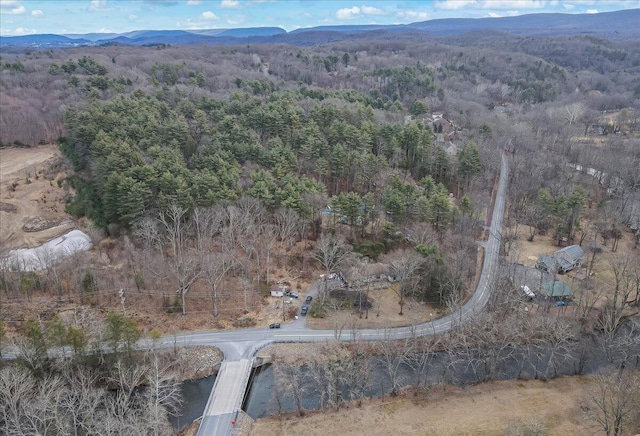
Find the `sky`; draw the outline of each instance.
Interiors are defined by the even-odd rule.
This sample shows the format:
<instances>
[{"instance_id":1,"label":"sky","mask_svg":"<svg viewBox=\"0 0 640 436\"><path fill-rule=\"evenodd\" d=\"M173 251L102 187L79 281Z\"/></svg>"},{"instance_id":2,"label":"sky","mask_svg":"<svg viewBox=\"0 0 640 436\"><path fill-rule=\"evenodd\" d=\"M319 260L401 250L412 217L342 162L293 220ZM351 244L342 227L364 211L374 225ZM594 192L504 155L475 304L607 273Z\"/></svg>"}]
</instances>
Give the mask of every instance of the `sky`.
<instances>
[{"instance_id":1,"label":"sky","mask_svg":"<svg viewBox=\"0 0 640 436\"><path fill-rule=\"evenodd\" d=\"M51 33L60 34L95 33L122 33L134 30L183 30L258 27L280 27L288 31L300 28L330 25L359 24L404 24L442 18L473 18L509 16L536 13L595 13L625 9L640 8L640 0L413 0L397 1L375 0L362 1L332 0L54 0L0 0L0 34L4 36Z\"/></svg>"}]
</instances>

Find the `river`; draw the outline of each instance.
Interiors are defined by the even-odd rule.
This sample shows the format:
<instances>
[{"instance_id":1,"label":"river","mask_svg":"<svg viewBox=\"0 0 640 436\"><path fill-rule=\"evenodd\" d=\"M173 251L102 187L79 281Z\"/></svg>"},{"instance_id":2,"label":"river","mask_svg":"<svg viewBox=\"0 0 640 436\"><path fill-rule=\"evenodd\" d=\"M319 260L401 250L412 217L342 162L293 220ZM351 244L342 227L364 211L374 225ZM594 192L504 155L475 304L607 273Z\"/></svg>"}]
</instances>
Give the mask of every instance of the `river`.
<instances>
[{"instance_id":1,"label":"river","mask_svg":"<svg viewBox=\"0 0 640 436\"><path fill-rule=\"evenodd\" d=\"M489 380L548 378L580 374L591 374L610 365L602 337L586 335L564 349L552 349L549 345L532 347L502 348L500 357L495 359L487 358L490 353L485 350L485 356L466 350L461 354L443 352L435 353L426 372L420 373L422 386L441 384L468 385L483 381L486 375L484 363L494 365ZM284 393L278 395L276 374L272 365L266 365L255 370L243 408L249 416L256 419L279 413L296 412L296 407L292 395ZM209 377L204 379L187 381L183 385L184 402L182 415L171 421L176 428L186 425L202 415L212 387L215 377ZM391 389L390 378L381 360L371 356L367 361L369 380L363 391L365 397L376 397L389 394ZM304 366L300 369L305 373L301 401L303 409L318 409L320 402L318 387L308 373L308 369ZM623 355L627 357L627 366L640 367L640 339L630 346L608 348L617 367ZM418 373L404 363L399 369L398 378L401 386L415 385ZM342 398L347 398L346 387Z\"/></svg>"}]
</instances>

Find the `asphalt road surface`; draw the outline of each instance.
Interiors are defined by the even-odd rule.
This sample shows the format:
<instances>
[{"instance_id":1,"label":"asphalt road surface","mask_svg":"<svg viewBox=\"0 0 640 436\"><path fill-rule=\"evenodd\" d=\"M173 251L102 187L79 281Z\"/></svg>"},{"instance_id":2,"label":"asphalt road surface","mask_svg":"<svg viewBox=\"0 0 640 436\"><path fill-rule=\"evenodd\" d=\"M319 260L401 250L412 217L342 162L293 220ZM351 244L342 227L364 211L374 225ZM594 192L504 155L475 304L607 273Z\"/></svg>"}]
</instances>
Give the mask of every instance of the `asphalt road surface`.
<instances>
[{"instance_id":1,"label":"asphalt road surface","mask_svg":"<svg viewBox=\"0 0 640 436\"><path fill-rule=\"evenodd\" d=\"M502 165L488 240L484 243L485 253L481 275L475 292L471 299L458 310L442 318L414 326L384 329L346 330L339 332L332 330L311 330L306 328L302 317L278 330L264 328L225 332L203 332L163 338L162 345L167 346L179 345L184 346L211 345L219 347L225 356L225 362L231 364L233 360L241 358L243 363L252 357L259 348L271 342L309 342L333 340L372 340L397 339L443 333L462 323L466 322L482 311L489 300L499 260L500 242L506 198L506 192L509 169L507 157L502 153ZM197 435L230 435L233 429L234 412L229 412L228 404L243 396L246 385L237 374L219 386L215 385ZM320 282L315 282L309 291L309 295L316 296L320 288ZM218 400L219 407L215 407L216 398L225 397L226 401ZM250 372L250 367L245 369L245 380ZM218 377L228 377L221 372ZM235 407L240 408L241 403Z\"/></svg>"},{"instance_id":2,"label":"asphalt road surface","mask_svg":"<svg viewBox=\"0 0 640 436\"><path fill-rule=\"evenodd\" d=\"M259 349L272 342L312 342L332 340L352 341L356 339L367 340L401 339L411 337L443 333L464 322L468 321L483 310L490 297L499 259L500 242L506 198L506 193L509 168L507 156L503 153L498 189L495 200L488 241L482 244L485 248L484 262L476 291L470 300L458 310L442 318L413 326L383 329L345 330L338 332L331 330L310 330L305 327L305 317L301 317L292 323L282 325L281 329L261 328L222 332L198 332L164 337L154 342L145 338L138 343L138 349L148 349L154 347L215 346L223 352L225 361L221 370L206 408L199 435L229 435L232 430L232 421L240 407L246 386L247 375L250 371L252 358ZM6 348L3 352L3 358L15 358L16 350ZM320 288L320 282L315 282L309 291L310 295L316 296Z\"/></svg>"}]
</instances>

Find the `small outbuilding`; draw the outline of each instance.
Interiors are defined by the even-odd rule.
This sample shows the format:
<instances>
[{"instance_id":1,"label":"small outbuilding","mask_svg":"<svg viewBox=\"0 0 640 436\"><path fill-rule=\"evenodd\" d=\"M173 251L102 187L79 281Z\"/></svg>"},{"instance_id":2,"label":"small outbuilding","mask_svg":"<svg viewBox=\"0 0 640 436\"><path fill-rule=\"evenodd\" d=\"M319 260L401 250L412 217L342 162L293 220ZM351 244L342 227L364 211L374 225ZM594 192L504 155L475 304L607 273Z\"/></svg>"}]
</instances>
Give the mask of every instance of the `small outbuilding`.
<instances>
[{"instance_id":1,"label":"small outbuilding","mask_svg":"<svg viewBox=\"0 0 640 436\"><path fill-rule=\"evenodd\" d=\"M557 280L549 283L544 283L541 290L544 296L549 299L558 300L566 300L572 298L572 292L570 286L566 283L562 281Z\"/></svg>"},{"instance_id":2,"label":"small outbuilding","mask_svg":"<svg viewBox=\"0 0 640 436\"><path fill-rule=\"evenodd\" d=\"M270 295L273 297L283 297L284 293L287 289L285 286L279 285L272 285L270 289Z\"/></svg>"}]
</instances>

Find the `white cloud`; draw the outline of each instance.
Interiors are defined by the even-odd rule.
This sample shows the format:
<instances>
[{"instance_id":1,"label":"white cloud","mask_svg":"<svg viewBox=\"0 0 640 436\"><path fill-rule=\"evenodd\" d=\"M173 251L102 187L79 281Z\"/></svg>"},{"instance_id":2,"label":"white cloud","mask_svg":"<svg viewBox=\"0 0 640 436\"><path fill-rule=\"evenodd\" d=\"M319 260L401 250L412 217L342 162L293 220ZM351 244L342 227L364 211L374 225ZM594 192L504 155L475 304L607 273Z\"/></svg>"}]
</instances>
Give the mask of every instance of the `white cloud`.
<instances>
[{"instance_id":1,"label":"white cloud","mask_svg":"<svg viewBox=\"0 0 640 436\"><path fill-rule=\"evenodd\" d=\"M438 9L455 10L464 8L469 7L477 6L478 4L476 0L440 0L435 3L435 7Z\"/></svg>"},{"instance_id":2,"label":"white cloud","mask_svg":"<svg viewBox=\"0 0 640 436\"><path fill-rule=\"evenodd\" d=\"M230 9L236 9L240 8L240 4L238 0L221 0L220 2L220 6L221 8Z\"/></svg>"},{"instance_id":3,"label":"white cloud","mask_svg":"<svg viewBox=\"0 0 640 436\"><path fill-rule=\"evenodd\" d=\"M575 7L574 5L566 3L563 3L563 6L565 10L569 11L574 9Z\"/></svg>"},{"instance_id":4,"label":"white cloud","mask_svg":"<svg viewBox=\"0 0 640 436\"><path fill-rule=\"evenodd\" d=\"M89 11L108 11L113 9L108 7L107 6L107 0L91 0L90 4L88 8Z\"/></svg>"},{"instance_id":5,"label":"white cloud","mask_svg":"<svg viewBox=\"0 0 640 436\"><path fill-rule=\"evenodd\" d=\"M134 14L130 14L128 17L129 20L135 20L139 17L138 16Z\"/></svg>"},{"instance_id":6,"label":"white cloud","mask_svg":"<svg viewBox=\"0 0 640 436\"><path fill-rule=\"evenodd\" d=\"M304 12L302 15L306 18L311 18L312 16L312 14L308 12Z\"/></svg>"},{"instance_id":7,"label":"white cloud","mask_svg":"<svg viewBox=\"0 0 640 436\"><path fill-rule=\"evenodd\" d=\"M338 19L343 20L352 19L362 15L383 15L387 13L383 10L372 6L367 6L363 4L361 7L355 6L348 8L342 8L338 10L335 14Z\"/></svg>"},{"instance_id":8,"label":"white cloud","mask_svg":"<svg viewBox=\"0 0 640 436\"><path fill-rule=\"evenodd\" d=\"M13 0L0 0L0 14L5 15L19 15L24 14L27 12L25 7L19 3L21 1Z\"/></svg>"},{"instance_id":9,"label":"white cloud","mask_svg":"<svg viewBox=\"0 0 640 436\"><path fill-rule=\"evenodd\" d=\"M105 28L104 27L94 31L97 33L114 33L111 29Z\"/></svg>"},{"instance_id":10,"label":"white cloud","mask_svg":"<svg viewBox=\"0 0 640 436\"><path fill-rule=\"evenodd\" d=\"M188 30L193 30L204 29L208 28L208 23L192 20L194 19L187 19L183 21L177 21L176 23L176 27Z\"/></svg>"},{"instance_id":11,"label":"white cloud","mask_svg":"<svg viewBox=\"0 0 640 436\"><path fill-rule=\"evenodd\" d=\"M336 11L336 18L341 19L339 20L351 19L357 17L360 13L360 8L356 6L351 7L353 8L343 8Z\"/></svg>"},{"instance_id":12,"label":"white cloud","mask_svg":"<svg viewBox=\"0 0 640 436\"><path fill-rule=\"evenodd\" d=\"M246 17L243 15L237 15L235 16L227 19L227 23L231 25L238 25L242 24L245 20Z\"/></svg>"},{"instance_id":13,"label":"white cloud","mask_svg":"<svg viewBox=\"0 0 640 436\"><path fill-rule=\"evenodd\" d=\"M545 7L547 1L543 0L485 0L482 6L485 9L539 9Z\"/></svg>"},{"instance_id":14,"label":"white cloud","mask_svg":"<svg viewBox=\"0 0 640 436\"><path fill-rule=\"evenodd\" d=\"M506 11L499 13L493 12L489 12L488 15L489 17L496 18L512 16L517 16L519 13L520 12L515 10L513 11Z\"/></svg>"},{"instance_id":15,"label":"white cloud","mask_svg":"<svg viewBox=\"0 0 640 436\"><path fill-rule=\"evenodd\" d=\"M22 35L33 34L37 33L36 29L31 29L20 27L19 27L15 29L13 33L17 35Z\"/></svg>"},{"instance_id":16,"label":"white cloud","mask_svg":"<svg viewBox=\"0 0 640 436\"><path fill-rule=\"evenodd\" d=\"M219 18L213 12L209 11L206 11L201 14L202 19L203 18L209 20L216 20Z\"/></svg>"},{"instance_id":17,"label":"white cloud","mask_svg":"<svg viewBox=\"0 0 640 436\"><path fill-rule=\"evenodd\" d=\"M31 13L32 16L40 16L44 15L43 11L41 10L33 10Z\"/></svg>"},{"instance_id":18,"label":"white cloud","mask_svg":"<svg viewBox=\"0 0 640 436\"><path fill-rule=\"evenodd\" d=\"M188 0L186 4L189 5L200 5L202 2L202 0Z\"/></svg>"},{"instance_id":19,"label":"white cloud","mask_svg":"<svg viewBox=\"0 0 640 436\"><path fill-rule=\"evenodd\" d=\"M396 14L397 17L404 19L417 20L415 19L421 20L425 20L429 19L429 15L427 12L421 11L405 10L407 11L401 11Z\"/></svg>"},{"instance_id":20,"label":"white cloud","mask_svg":"<svg viewBox=\"0 0 640 436\"><path fill-rule=\"evenodd\" d=\"M369 6L367 6L363 4L361 8L361 12L366 15L383 15L386 13L383 10L375 7Z\"/></svg>"},{"instance_id":21,"label":"white cloud","mask_svg":"<svg viewBox=\"0 0 640 436\"><path fill-rule=\"evenodd\" d=\"M588 14L597 14L599 11L596 9L587 9L585 12Z\"/></svg>"}]
</instances>

